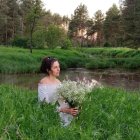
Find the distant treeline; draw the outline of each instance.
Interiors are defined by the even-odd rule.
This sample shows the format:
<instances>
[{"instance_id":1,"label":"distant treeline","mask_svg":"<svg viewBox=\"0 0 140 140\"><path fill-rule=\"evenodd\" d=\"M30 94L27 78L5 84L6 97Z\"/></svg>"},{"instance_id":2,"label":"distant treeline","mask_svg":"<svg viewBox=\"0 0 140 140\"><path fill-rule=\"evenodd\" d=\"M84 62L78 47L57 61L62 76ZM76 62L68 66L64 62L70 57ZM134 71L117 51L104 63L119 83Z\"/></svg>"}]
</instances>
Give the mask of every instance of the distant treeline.
<instances>
[{"instance_id":1,"label":"distant treeline","mask_svg":"<svg viewBox=\"0 0 140 140\"><path fill-rule=\"evenodd\" d=\"M23 47L29 47L31 51L33 47L38 48L42 48L46 47L53 48L59 46L63 48L66 48L74 46L90 47L97 46L112 47L125 46L134 48L138 48L140 43L140 0L121 0L119 9L114 3L108 10L104 15L101 10L99 10L93 14L93 18L89 17L88 12L87 5L81 4L74 10L74 14L69 18L65 16L61 17L58 13L53 14L49 11L44 10L43 5L41 0L1 0L0 7L0 44L5 45L13 45Z\"/></svg>"}]
</instances>

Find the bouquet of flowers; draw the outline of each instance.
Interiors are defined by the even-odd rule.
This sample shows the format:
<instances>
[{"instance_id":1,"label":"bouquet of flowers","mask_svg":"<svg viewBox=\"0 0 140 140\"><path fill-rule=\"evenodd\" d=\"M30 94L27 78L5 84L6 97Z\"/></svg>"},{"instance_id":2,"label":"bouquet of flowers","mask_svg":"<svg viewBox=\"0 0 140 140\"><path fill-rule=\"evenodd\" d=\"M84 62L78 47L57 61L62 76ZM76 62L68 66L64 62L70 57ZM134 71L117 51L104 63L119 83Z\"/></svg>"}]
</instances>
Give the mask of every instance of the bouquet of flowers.
<instances>
[{"instance_id":1,"label":"bouquet of flowers","mask_svg":"<svg viewBox=\"0 0 140 140\"><path fill-rule=\"evenodd\" d=\"M101 84L96 81L97 80L93 80L90 82L85 80L83 81L76 81L78 82L69 80L66 81L65 79L58 88L57 91L58 95L62 97L68 102L71 107L80 107L82 103L85 99L86 94L92 91L93 88L97 87L101 87Z\"/></svg>"}]
</instances>

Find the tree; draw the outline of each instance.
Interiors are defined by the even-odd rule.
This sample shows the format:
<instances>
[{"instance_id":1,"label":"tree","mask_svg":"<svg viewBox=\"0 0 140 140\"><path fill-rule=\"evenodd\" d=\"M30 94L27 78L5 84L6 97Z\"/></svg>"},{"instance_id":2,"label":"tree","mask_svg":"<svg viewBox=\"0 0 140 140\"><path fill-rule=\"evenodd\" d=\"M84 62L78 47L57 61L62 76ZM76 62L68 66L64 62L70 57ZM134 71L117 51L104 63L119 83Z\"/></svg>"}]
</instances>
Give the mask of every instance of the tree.
<instances>
[{"instance_id":1,"label":"tree","mask_svg":"<svg viewBox=\"0 0 140 140\"><path fill-rule=\"evenodd\" d=\"M116 5L114 3L113 5L106 13L106 17L104 23L104 35L106 43L108 43L113 46L115 46L119 44L121 34L120 29L120 12Z\"/></svg>"},{"instance_id":2,"label":"tree","mask_svg":"<svg viewBox=\"0 0 140 140\"><path fill-rule=\"evenodd\" d=\"M88 19L86 23L87 29L87 36L89 36L93 34L93 33L97 31L94 30L94 23L93 19Z\"/></svg>"},{"instance_id":3,"label":"tree","mask_svg":"<svg viewBox=\"0 0 140 140\"><path fill-rule=\"evenodd\" d=\"M54 15L53 13L53 23L54 25L58 25L62 24L62 18L59 14L55 13Z\"/></svg>"},{"instance_id":4,"label":"tree","mask_svg":"<svg viewBox=\"0 0 140 140\"><path fill-rule=\"evenodd\" d=\"M75 10L74 12L74 16L73 14L69 25L69 34L72 38L73 37L77 36L79 30L86 28L87 24L88 16L88 12L87 7L83 4L84 5L80 4Z\"/></svg>"},{"instance_id":5,"label":"tree","mask_svg":"<svg viewBox=\"0 0 140 140\"><path fill-rule=\"evenodd\" d=\"M62 21L66 23L67 24L69 24L70 18L69 20L68 16L63 16L62 19Z\"/></svg>"},{"instance_id":6,"label":"tree","mask_svg":"<svg viewBox=\"0 0 140 140\"><path fill-rule=\"evenodd\" d=\"M69 24L70 20L67 16L63 16L62 19L62 25L66 32L68 33Z\"/></svg>"},{"instance_id":7,"label":"tree","mask_svg":"<svg viewBox=\"0 0 140 140\"><path fill-rule=\"evenodd\" d=\"M19 46L22 44L25 44L21 46L28 47L29 47L31 54L32 52L32 48L36 46L37 47L43 47L43 45L46 42L39 44L42 38L43 42L44 41L44 37L43 40L42 37L45 31L46 31L49 25L51 25L51 24L60 26L63 22L67 20L65 17L64 19L58 14L53 14L49 11L45 11L42 7L42 3L41 0L0 0L0 44L7 44L9 43L13 45L15 44ZM26 42L24 43L20 43L20 41L22 42ZM39 39L34 39L34 38L38 38ZM44 30L45 30L44 32L43 31Z\"/></svg>"},{"instance_id":8,"label":"tree","mask_svg":"<svg viewBox=\"0 0 140 140\"><path fill-rule=\"evenodd\" d=\"M133 45L134 41L135 26L135 22L134 19L135 21L134 8L134 0L126 0L124 3L122 11L123 18L123 22L125 33L125 40L128 44L126 45L130 45L132 43Z\"/></svg>"},{"instance_id":9,"label":"tree","mask_svg":"<svg viewBox=\"0 0 140 140\"><path fill-rule=\"evenodd\" d=\"M96 40L97 44L98 45L100 46L102 42L103 44L103 28L104 16L101 10L99 10L95 13L94 18L94 28L92 29L96 30L97 34L97 42Z\"/></svg>"},{"instance_id":10,"label":"tree","mask_svg":"<svg viewBox=\"0 0 140 140\"><path fill-rule=\"evenodd\" d=\"M53 49L54 48L58 46L61 46L61 43L66 37L65 31L61 28L55 25L50 25L47 30L46 35L46 39L47 45L48 47Z\"/></svg>"},{"instance_id":11,"label":"tree","mask_svg":"<svg viewBox=\"0 0 140 140\"><path fill-rule=\"evenodd\" d=\"M135 45L138 47L140 47L140 1L138 0L136 0L136 4L134 5L136 5L135 10L135 28L136 28L134 36L135 36Z\"/></svg>"},{"instance_id":12,"label":"tree","mask_svg":"<svg viewBox=\"0 0 140 140\"><path fill-rule=\"evenodd\" d=\"M23 15L25 22L26 26L28 27L30 39L30 43L29 48L30 46L30 51L32 54L33 40L33 33L37 24L37 23L39 19L42 15L42 4L40 0L22 0L22 6L21 6L23 10Z\"/></svg>"},{"instance_id":13,"label":"tree","mask_svg":"<svg viewBox=\"0 0 140 140\"><path fill-rule=\"evenodd\" d=\"M40 19L39 21L40 25L46 28L46 30L48 26L53 24L54 25L60 26L63 22L63 18L58 14L56 13L52 14L50 10L46 11L45 11L43 15Z\"/></svg>"},{"instance_id":14,"label":"tree","mask_svg":"<svg viewBox=\"0 0 140 140\"><path fill-rule=\"evenodd\" d=\"M125 41L127 45L134 46L138 46L140 43L140 1L138 0L125 0L123 3L122 8L122 12L123 22L125 33Z\"/></svg>"},{"instance_id":15,"label":"tree","mask_svg":"<svg viewBox=\"0 0 140 140\"><path fill-rule=\"evenodd\" d=\"M46 29L42 28L42 29L35 30L33 34L33 46L36 48L45 48L46 44Z\"/></svg>"},{"instance_id":16,"label":"tree","mask_svg":"<svg viewBox=\"0 0 140 140\"><path fill-rule=\"evenodd\" d=\"M16 36L16 34L19 34L20 30L20 11L19 4L17 0L1 0L0 7L0 20L1 24L0 27L1 39L0 41L6 44Z\"/></svg>"},{"instance_id":17,"label":"tree","mask_svg":"<svg viewBox=\"0 0 140 140\"><path fill-rule=\"evenodd\" d=\"M0 27L0 43L5 43L5 41L7 45L7 16L8 10L7 1L3 0L1 0L0 7L0 24L1 22Z\"/></svg>"}]
</instances>

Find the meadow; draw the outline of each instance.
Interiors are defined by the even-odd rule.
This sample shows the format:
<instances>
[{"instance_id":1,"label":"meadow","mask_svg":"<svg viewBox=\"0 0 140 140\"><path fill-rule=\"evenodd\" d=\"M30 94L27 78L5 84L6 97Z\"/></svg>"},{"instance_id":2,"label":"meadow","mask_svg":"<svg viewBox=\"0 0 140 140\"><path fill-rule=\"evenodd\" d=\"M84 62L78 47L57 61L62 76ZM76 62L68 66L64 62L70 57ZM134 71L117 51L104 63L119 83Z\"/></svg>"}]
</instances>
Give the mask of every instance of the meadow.
<instances>
[{"instance_id":1,"label":"meadow","mask_svg":"<svg viewBox=\"0 0 140 140\"><path fill-rule=\"evenodd\" d=\"M78 140L76 139L85 140L121 140L125 139L130 140L140 140L140 118L139 120L140 112L140 98L139 91L135 91L131 92L116 88L106 87L102 89L96 89L86 96L86 101L82 104L82 108L78 117L75 117L71 124L67 127L62 127L60 121L59 115L56 110L56 106L45 103L39 103L37 97L37 91L33 91L18 87L9 85L5 85L1 84L0 87L0 115L1 113L0 122L0 140L40 140ZM58 48L52 50L48 49L34 49L32 54L26 49L14 47L4 47L0 46L0 73L4 74L21 73L39 73L39 69L41 62L42 58L46 56L51 56L56 57L59 61L62 69L73 68L77 68L81 67L91 69L99 69L112 68L116 69L120 68L128 70L133 69L140 70L140 50L136 50L125 48L80 48L65 50Z\"/></svg>"},{"instance_id":2,"label":"meadow","mask_svg":"<svg viewBox=\"0 0 140 140\"><path fill-rule=\"evenodd\" d=\"M86 101L82 104L82 108L78 117L76 117L68 127L61 127L59 116L55 105L44 104L40 104L37 99L37 92L18 88L14 86L4 85L0 85L0 115L1 113L0 122L0 140L7 140L9 139L14 140L40 140L38 139L45 140L78 140L76 139L85 140L121 140L125 139L130 140L140 140L140 123L139 119L140 113L140 95L136 92L128 92L122 89L118 89L105 87L102 89L96 89L86 96Z\"/></svg>"}]
</instances>

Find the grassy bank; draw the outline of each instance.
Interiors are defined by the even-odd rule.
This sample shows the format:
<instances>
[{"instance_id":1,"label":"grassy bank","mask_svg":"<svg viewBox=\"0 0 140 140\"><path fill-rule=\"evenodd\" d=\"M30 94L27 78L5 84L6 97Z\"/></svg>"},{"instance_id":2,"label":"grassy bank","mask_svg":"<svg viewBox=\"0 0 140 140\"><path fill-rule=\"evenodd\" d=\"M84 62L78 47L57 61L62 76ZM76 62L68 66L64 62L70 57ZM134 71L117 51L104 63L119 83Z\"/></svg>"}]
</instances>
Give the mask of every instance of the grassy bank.
<instances>
[{"instance_id":1,"label":"grassy bank","mask_svg":"<svg viewBox=\"0 0 140 140\"><path fill-rule=\"evenodd\" d=\"M85 61L86 61L85 56L83 53L79 53L78 51L74 50L64 50L58 49L50 50L46 49L42 50L33 50L33 52L31 55L28 49L14 48L8 47L10 48L0 47L0 73L32 73L39 72L39 68L41 64L41 60L46 56L52 56L57 58L58 59L59 59L61 65L61 69L65 69L71 67L84 67Z\"/></svg>"},{"instance_id":2,"label":"grassy bank","mask_svg":"<svg viewBox=\"0 0 140 140\"><path fill-rule=\"evenodd\" d=\"M131 58L135 57L136 58L140 58L140 49L138 50L133 49L129 48L87 48L89 49L84 48L80 51L85 53L88 54L89 54L94 57L97 56L101 57L102 58L106 57L109 58Z\"/></svg>"},{"instance_id":3,"label":"grassy bank","mask_svg":"<svg viewBox=\"0 0 140 140\"><path fill-rule=\"evenodd\" d=\"M85 48L81 50L81 52L86 54L90 56L90 60L88 64L86 64L86 68L90 69L99 68L117 68L134 69L139 69L140 67L140 50L136 50L128 48L91 48L85 49Z\"/></svg>"},{"instance_id":4,"label":"grassy bank","mask_svg":"<svg viewBox=\"0 0 140 140\"><path fill-rule=\"evenodd\" d=\"M59 119L58 113L54 111L56 106L50 105L45 104L41 106L37 101L37 92L25 90L10 86L2 85L0 87L0 115L1 113L0 122L0 139L4 140L11 139L22 139L39 140L39 139L43 140L47 139L52 140L74 140L78 139L83 140L103 140L107 139L111 140L115 139L119 140L123 139L132 140L140 140L140 117L139 119L140 113L140 96L136 93L131 93L118 89L108 89L110 88L97 89L90 94L87 98L82 107L82 110L78 118L75 118L69 127L65 128L61 127Z\"/></svg>"},{"instance_id":5,"label":"grassy bank","mask_svg":"<svg viewBox=\"0 0 140 140\"><path fill-rule=\"evenodd\" d=\"M86 48L78 49L66 50L58 49L50 50L46 49L40 50L39 49L33 50L33 54L30 54L28 49L5 47L0 46L0 73L34 73L39 72L39 68L41 63L42 58L46 56L51 56L55 57L59 59L61 65L61 69L71 68L84 67L89 69L108 68L118 68L135 69L139 69L140 67L140 50L135 50L123 48L115 48L117 49L109 48L90 48L84 49Z\"/></svg>"}]
</instances>

